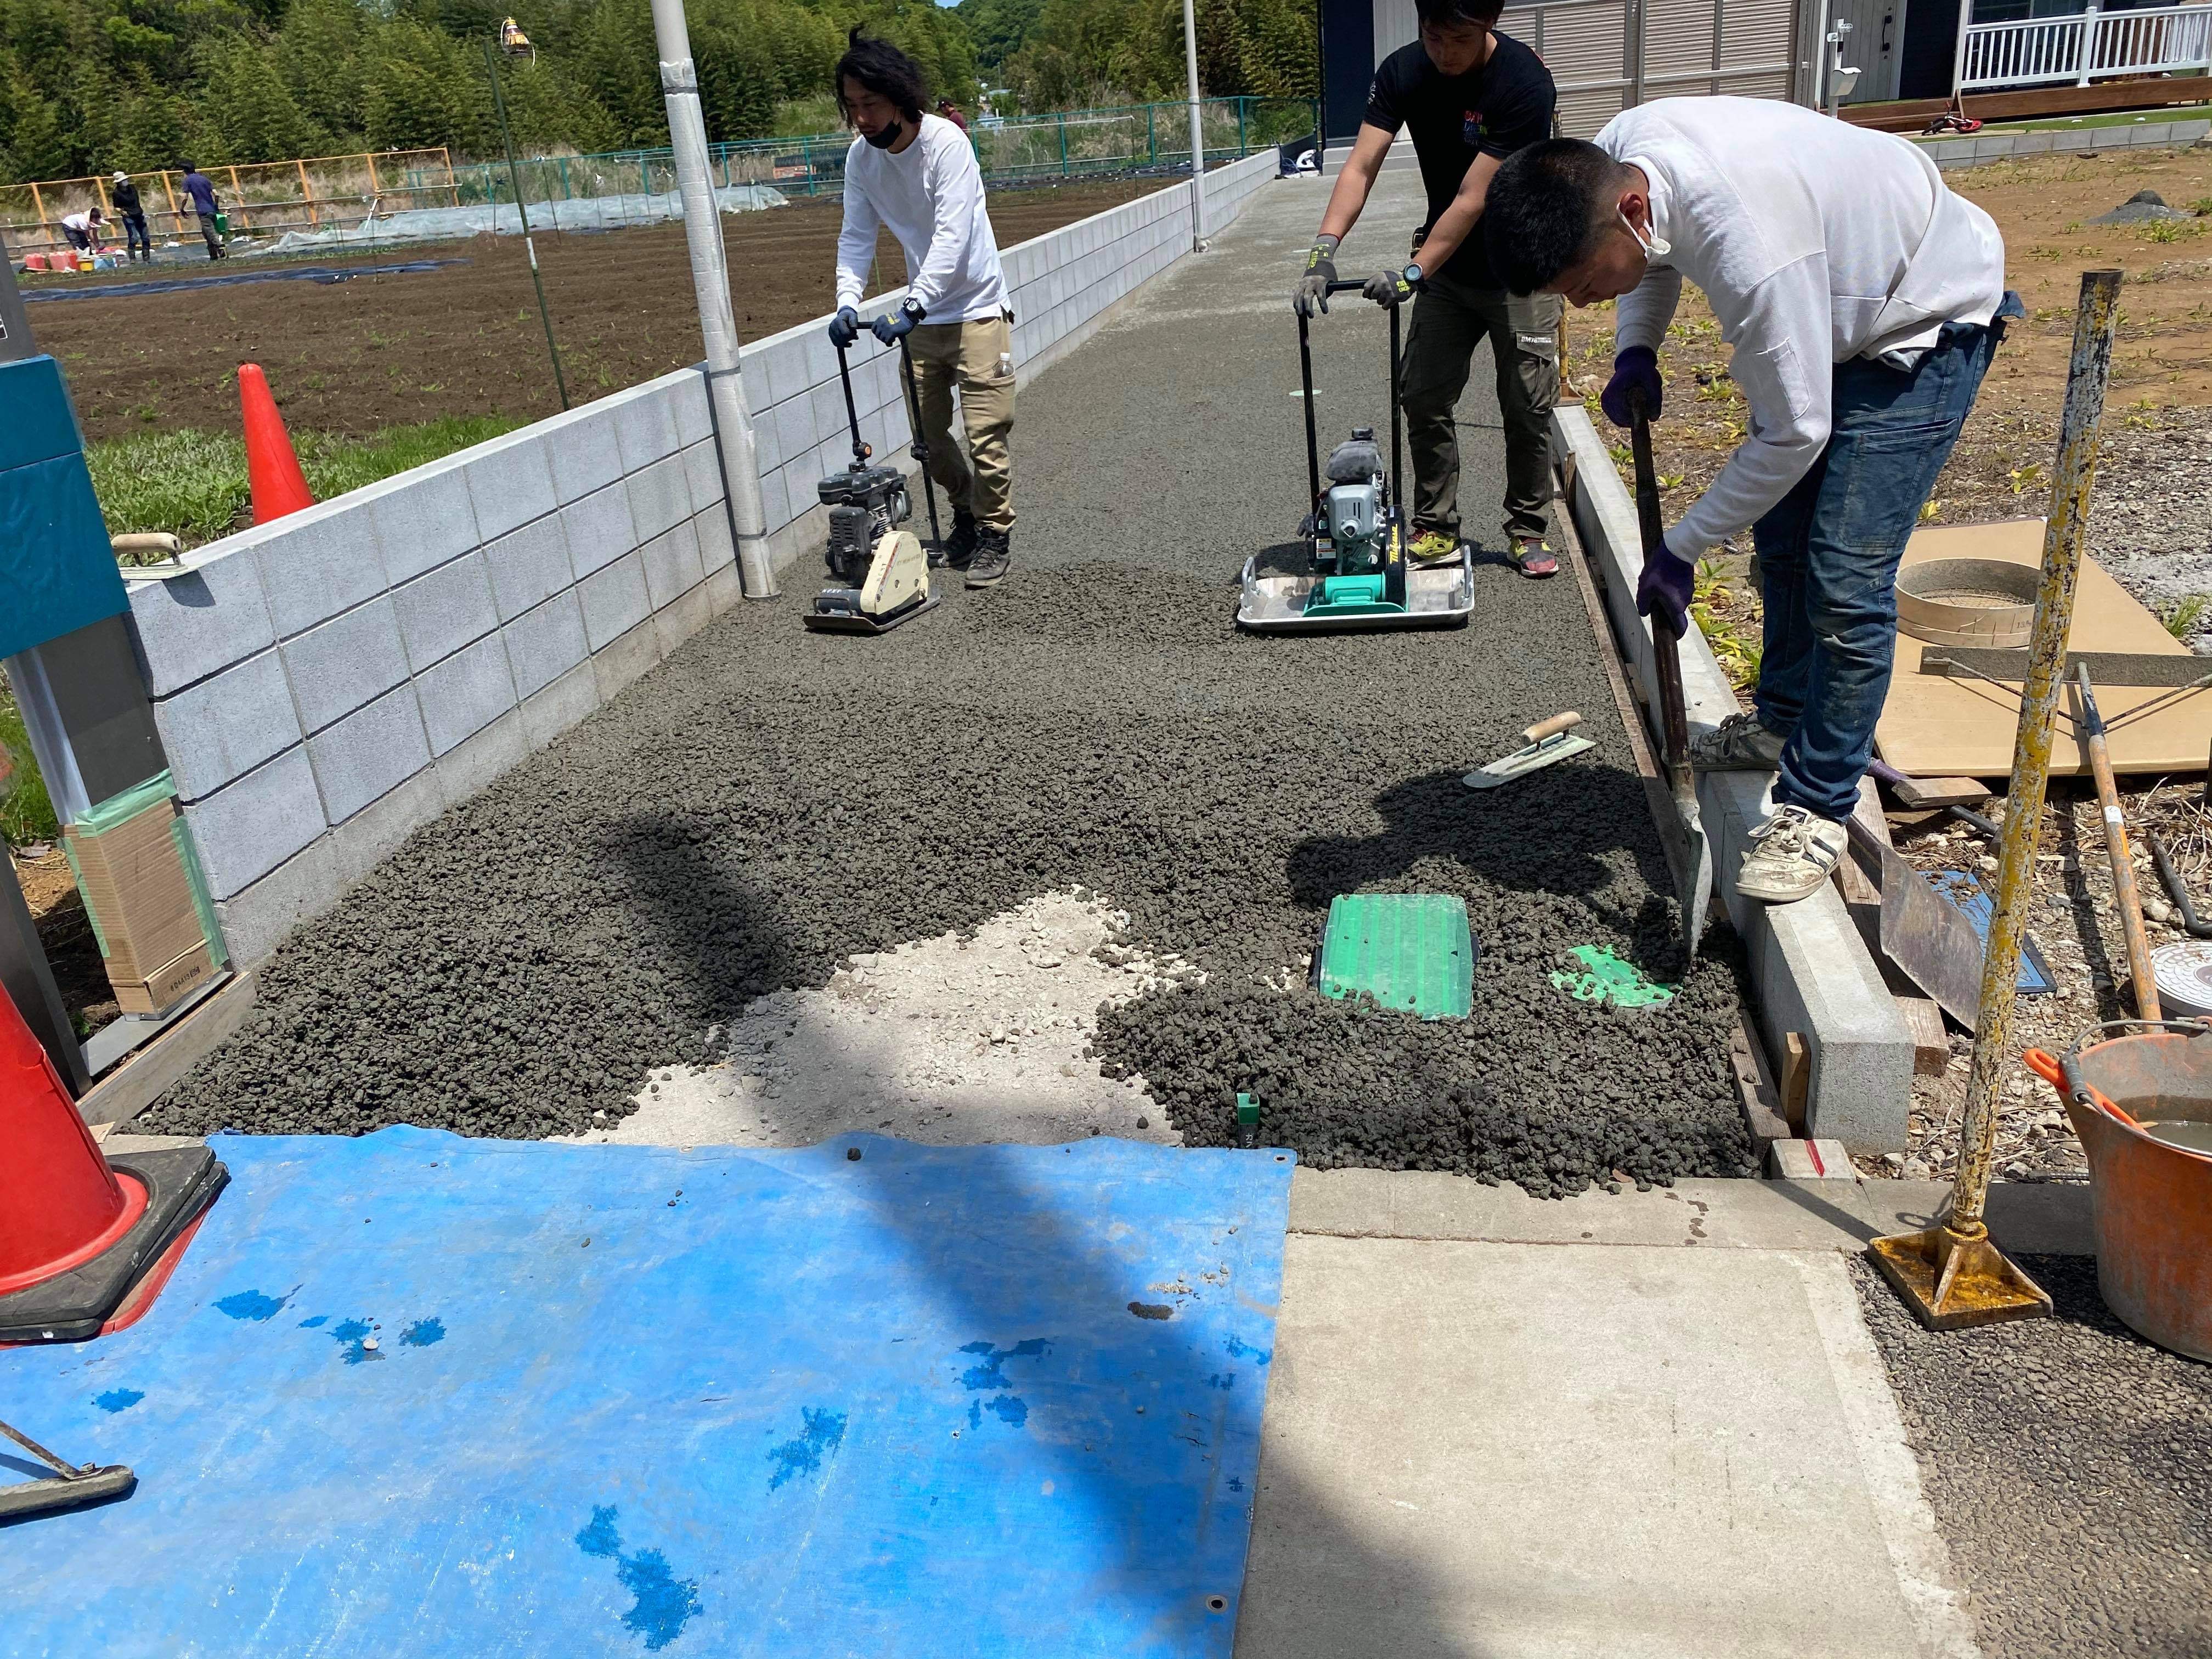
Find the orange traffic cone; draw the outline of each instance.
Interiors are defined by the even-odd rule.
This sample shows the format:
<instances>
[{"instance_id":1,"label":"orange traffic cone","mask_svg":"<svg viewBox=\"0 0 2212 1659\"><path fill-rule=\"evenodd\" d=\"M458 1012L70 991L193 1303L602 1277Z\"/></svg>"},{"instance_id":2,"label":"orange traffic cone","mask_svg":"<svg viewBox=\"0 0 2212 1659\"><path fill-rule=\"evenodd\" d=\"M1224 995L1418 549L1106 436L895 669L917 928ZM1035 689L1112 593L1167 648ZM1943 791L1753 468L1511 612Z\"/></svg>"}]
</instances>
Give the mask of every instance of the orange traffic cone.
<instances>
[{"instance_id":1,"label":"orange traffic cone","mask_svg":"<svg viewBox=\"0 0 2212 1659\"><path fill-rule=\"evenodd\" d=\"M0 1168L8 1173L0 1192L0 1344L88 1338L139 1317L174 1267L191 1229L228 1177L204 1146L136 1155L110 1167L44 1050L3 989L0 991Z\"/></svg>"},{"instance_id":2,"label":"orange traffic cone","mask_svg":"<svg viewBox=\"0 0 2212 1659\"><path fill-rule=\"evenodd\" d=\"M245 441L255 524L264 524L314 504L261 366L247 362L238 368Z\"/></svg>"}]
</instances>

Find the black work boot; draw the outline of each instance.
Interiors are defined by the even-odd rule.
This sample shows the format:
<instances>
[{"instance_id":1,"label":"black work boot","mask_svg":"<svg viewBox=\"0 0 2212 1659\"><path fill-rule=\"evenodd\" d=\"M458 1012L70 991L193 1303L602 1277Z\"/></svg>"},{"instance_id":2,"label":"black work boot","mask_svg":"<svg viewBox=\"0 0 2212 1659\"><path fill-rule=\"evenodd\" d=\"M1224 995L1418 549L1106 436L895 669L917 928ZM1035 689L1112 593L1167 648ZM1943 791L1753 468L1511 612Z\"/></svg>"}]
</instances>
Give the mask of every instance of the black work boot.
<instances>
[{"instance_id":1,"label":"black work boot","mask_svg":"<svg viewBox=\"0 0 2212 1659\"><path fill-rule=\"evenodd\" d=\"M1011 556L1009 532L981 527L977 532L975 555L966 574L966 586L970 589L991 586L1002 580L1008 572Z\"/></svg>"},{"instance_id":2,"label":"black work boot","mask_svg":"<svg viewBox=\"0 0 2212 1659\"><path fill-rule=\"evenodd\" d=\"M951 532L932 555L928 562L933 568L940 567L960 570L968 569L977 548L978 525L971 512L956 507L953 510L953 526Z\"/></svg>"}]
</instances>

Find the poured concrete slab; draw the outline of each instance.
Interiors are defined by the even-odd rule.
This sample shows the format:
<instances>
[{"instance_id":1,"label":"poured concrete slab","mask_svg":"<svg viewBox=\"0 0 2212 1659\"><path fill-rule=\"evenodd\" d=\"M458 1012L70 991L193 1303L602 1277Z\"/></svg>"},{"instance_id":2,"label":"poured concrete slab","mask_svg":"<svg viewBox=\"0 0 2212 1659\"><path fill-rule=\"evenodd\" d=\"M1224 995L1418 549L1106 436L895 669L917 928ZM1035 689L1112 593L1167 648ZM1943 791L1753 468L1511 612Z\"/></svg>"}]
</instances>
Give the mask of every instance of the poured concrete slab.
<instances>
[{"instance_id":1,"label":"poured concrete slab","mask_svg":"<svg viewBox=\"0 0 2212 1659\"><path fill-rule=\"evenodd\" d=\"M1977 1651L1883 1374L1838 1255L1825 1251L1347 1239L1294 1233L1288 1243L1249 1574L1237 1633L1237 1659L1725 1659L1760 1654L1801 1659L1966 1659Z\"/></svg>"}]
</instances>

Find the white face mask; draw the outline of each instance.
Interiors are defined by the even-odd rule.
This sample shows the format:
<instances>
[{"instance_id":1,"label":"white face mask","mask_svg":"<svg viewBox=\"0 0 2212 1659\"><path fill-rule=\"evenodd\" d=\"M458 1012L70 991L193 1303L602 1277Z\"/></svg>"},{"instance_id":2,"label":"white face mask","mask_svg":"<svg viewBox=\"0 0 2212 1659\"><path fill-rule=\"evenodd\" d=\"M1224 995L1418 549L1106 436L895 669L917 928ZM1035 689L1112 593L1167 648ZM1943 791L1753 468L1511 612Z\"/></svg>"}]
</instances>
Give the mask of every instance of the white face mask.
<instances>
[{"instance_id":1,"label":"white face mask","mask_svg":"<svg viewBox=\"0 0 2212 1659\"><path fill-rule=\"evenodd\" d=\"M1624 210L1620 215L1622 222L1650 259L1664 259L1671 252L1671 243L1654 236L1648 239L1628 218Z\"/></svg>"}]
</instances>

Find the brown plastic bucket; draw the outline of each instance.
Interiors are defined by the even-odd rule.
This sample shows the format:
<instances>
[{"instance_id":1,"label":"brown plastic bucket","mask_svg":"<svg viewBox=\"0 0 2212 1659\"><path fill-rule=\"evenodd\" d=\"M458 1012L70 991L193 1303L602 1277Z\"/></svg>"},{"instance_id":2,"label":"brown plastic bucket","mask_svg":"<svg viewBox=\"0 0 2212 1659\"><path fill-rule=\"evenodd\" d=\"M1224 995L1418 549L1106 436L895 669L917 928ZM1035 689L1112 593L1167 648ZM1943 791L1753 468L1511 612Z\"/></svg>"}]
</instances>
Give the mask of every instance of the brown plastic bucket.
<instances>
[{"instance_id":1,"label":"brown plastic bucket","mask_svg":"<svg viewBox=\"0 0 2212 1659\"><path fill-rule=\"evenodd\" d=\"M2025 1056L2033 1069L2058 1088L2089 1164L2100 1292L2112 1311L2137 1333L2161 1346L2197 1359L2212 1361L2212 1157L2158 1138L2160 1125L2212 1122L2212 1026L2203 1023L2122 1021L2092 1028L2058 1060L2039 1049Z\"/></svg>"}]
</instances>

